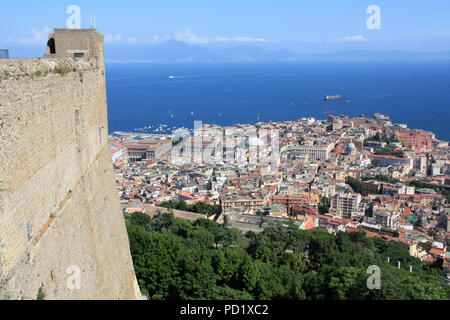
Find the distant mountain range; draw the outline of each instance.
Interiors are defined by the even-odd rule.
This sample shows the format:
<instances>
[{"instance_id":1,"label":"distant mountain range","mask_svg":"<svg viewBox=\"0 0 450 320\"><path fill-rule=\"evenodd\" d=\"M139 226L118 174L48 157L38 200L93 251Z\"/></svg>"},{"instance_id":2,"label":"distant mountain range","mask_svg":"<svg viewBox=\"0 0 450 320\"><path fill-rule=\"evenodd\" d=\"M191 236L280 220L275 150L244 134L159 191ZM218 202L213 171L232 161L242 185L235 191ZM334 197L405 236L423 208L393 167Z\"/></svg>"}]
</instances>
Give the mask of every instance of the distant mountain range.
<instances>
[{"instance_id":1,"label":"distant mountain range","mask_svg":"<svg viewBox=\"0 0 450 320\"><path fill-rule=\"evenodd\" d=\"M138 45L118 46L111 45L106 47L106 58L108 62L199 62L223 62L246 61L281 61L296 60L297 56L286 50L275 50L265 49L249 45L242 45L229 48L210 48L200 45L194 45L179 41L170 40L159 44Z\"/></svg>"},{"instance_id":2,"label":"distant mountain range","mask_svg":"<svg viewBox=\"0 0 450 320\"><path fill-rule=\"evenodd\" d=\"M247 62L305 61L319 61L323 60L334 61L406 61L429 60L450 60L450 52L427 52L393 51L349 50L338 51L333 53L295 53L285 49L275 49L263 48L253 45L238 45L227 48L212 48L202 45L196 45L174 40L170 40L157 44L125 45L106 45L105 49L107 62L111 63L126 62Z\"/></svg>"},{"instance_id":3,"label":"distant mountain range","mask_svg":"<svg viewBox=\"0 0 450 320\"><path fill-rule=\"evenodd\" d=\"M330 46L318 48L319 52L312 46L306 44L294 46L288 50L277 44L257 44L247 43L224 46L220 47L211 45L191 44L181 41L169 40L154 44L105 44L106 62L113 63L130 62L246 62L307 61L419 61L450 60L450 51L434 52L424 52L401 50L387 50L362 49L358 50L340 49L335 50ZM43 57L45 46L11 46L9 52L11 58Z\"/></svg>"}]
</instances>

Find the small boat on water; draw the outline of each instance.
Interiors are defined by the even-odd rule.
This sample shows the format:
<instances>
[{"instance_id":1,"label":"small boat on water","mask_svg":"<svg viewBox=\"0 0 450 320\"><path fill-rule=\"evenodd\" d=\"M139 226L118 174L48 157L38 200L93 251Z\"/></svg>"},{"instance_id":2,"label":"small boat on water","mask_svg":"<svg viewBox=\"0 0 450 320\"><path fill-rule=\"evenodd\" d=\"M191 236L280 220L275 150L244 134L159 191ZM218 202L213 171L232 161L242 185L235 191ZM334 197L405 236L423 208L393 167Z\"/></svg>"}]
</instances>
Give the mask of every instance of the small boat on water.
<instances>
[{"instance_id":1,"label":"small boat on water","mask_svg":"<svg viewBox=\"0 0 450 320\"><path fill-rule=\"evenodd\" d=\"M342 99L342 95L329 95L325 96L325 101L338 100Z\"/></svg>"}]
</instances>

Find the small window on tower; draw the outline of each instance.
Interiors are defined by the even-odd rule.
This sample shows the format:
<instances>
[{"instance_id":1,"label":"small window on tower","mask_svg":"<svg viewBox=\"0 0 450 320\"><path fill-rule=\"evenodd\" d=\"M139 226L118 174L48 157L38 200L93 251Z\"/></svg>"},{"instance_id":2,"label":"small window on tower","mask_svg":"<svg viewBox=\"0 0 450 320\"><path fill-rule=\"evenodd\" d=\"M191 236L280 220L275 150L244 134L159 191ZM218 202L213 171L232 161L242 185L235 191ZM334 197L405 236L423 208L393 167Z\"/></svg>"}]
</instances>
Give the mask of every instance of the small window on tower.
<instances>
[{"instance_id":1,"label":"small window on tower","mask_svg":"<svg viewBox=\"0 0 450 320\"><path fill-rule=\"evenodd\" d=\"M84 57L84 53L74 53L74 58L80 58Z\"/></svg>"}]
</instances>

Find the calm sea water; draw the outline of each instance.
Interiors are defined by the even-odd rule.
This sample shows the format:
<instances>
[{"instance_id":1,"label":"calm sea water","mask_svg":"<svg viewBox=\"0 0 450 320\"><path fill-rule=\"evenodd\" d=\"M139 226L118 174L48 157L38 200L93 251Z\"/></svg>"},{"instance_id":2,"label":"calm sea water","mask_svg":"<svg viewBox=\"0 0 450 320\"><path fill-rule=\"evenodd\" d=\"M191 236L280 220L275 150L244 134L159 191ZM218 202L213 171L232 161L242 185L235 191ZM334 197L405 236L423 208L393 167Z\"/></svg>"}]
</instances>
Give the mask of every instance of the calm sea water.
<instances>
[{"instance_id":1,"label":"calm sea water","mask_svg":"<svg viewBox=\"0 0 450 320\"><path fill-rule=\"evenodd\" d=\"M432 131L441 139L450 140L450 62L391 63L377 62L344 63L339 62L304 62L300 63L250 63L172 64L107 64L107 84L110 132L121 130L128 130L164 124L170 127L183 127L192 128L195 120L222 125L229 125L237 123L255 123L259 121L274 121L293 120L303 117L327 118L327 113L353 115L372 115L377 112L389 115L394 122L405 123L411 128L419 128ZM343 94L343 100L324 102L324 95Z\"/></svg>"}]
</instances>

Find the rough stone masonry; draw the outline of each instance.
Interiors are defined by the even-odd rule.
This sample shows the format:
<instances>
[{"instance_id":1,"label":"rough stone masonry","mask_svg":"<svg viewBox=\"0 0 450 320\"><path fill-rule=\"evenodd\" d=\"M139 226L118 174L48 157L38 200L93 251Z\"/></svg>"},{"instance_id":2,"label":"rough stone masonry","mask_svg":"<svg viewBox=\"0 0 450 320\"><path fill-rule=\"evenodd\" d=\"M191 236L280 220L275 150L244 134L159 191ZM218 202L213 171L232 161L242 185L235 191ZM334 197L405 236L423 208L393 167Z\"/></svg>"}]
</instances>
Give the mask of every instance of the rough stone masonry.
<instances>
[{"instance_id":1,"label":"rough stone masonry","mask_svg":"<svg viewBox=\"0 0 450 320\"><path fill-rule=\"evenodd\" d=\"M44 59L12 59L0 60L0 299L36 299L40 287L44 289L46 299L140 299L140 293L134 272L126 229L117 192L108 142L108 133L103 36L95 29L70 30L66 29L56 29L49 37L47 52Z\"/></svg>"}]
</instances>

